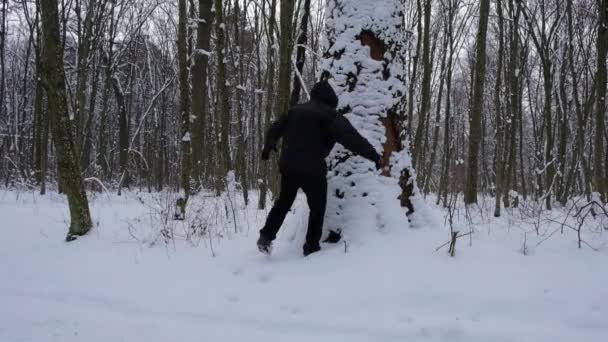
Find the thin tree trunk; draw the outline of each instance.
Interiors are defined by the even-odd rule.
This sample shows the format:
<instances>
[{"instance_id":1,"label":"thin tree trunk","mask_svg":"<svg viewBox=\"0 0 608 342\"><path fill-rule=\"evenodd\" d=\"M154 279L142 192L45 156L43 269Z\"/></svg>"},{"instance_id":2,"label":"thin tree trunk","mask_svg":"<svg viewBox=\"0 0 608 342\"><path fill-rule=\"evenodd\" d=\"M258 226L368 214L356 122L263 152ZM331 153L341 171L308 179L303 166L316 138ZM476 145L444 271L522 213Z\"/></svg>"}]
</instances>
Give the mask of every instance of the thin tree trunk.
<instances>
[{"instance_id":1,"label":"thin tree trunk","mask_svg":"<svg viewBox=\"0 0 608 342\"><path fill-rule=\"evenodd\" d=\"M306 50L305 46L308 41L308 26L310 14L310 0L305 0L304 5L302 17L300 25L300 33L299 33L296 45L297 45L296 60L296 70L299 75L303 75L303 69L305 64L306 54ZM294 74L293 87L290 103L291 106L295 106L298 102L300 97L301 86L301 82L298 76Z\"/></svg>"},{"instance_id":2,"label":"thin tree trunk","mask_svg":"<svg viewBox=\"0 0 608 342\"><path fill-rule=\"evenodd\" d=\"M42 112L43 119L42 130L42 135L40 147L41 147L40 158L40 194L45 196L46 192L46 179L48 166L48 147L50 128L50 114ZM45 100L44 99L44 93L41 89L42 94L41 97L41 101Z\"/></svg>"},{"instance_id":3,"label":"thin tree trunk","mask_svg":"<svg viewBox=\"0 0 608 342\"><path fill-rule=\"evenodd\" d=\"M597 63L596 84L596 97L595 112L596 130L594 143L595 147L594 162L594 191L599 192L604 203L608 200L608 187L604 167L608 167L608 165L604 166L605 156L604 136L605 132L606 100L607 82L607 75L606 62L608 51L608 0L597 0L598 10L598 27L597 50L598 59Z\"/></svg>"},{"instance_id":4,"label":"thin tree trunk","mask_svg":"<svg viewBox=\"0 0 608 342\"><path fill-rule=\"evenodd\" d=\"M212 2L208 0L199 0L199 16L197 22L197 34L196 49L193 57L194 61L191 72L192 82L192 113L194 118L193 122L192 139L193 167L193 176L196 188L200 188L204 177L203 172L205 159L204 152L206 145L206 133L209 126L207 121L208 117L206 110L208 86L207 87L211 27L213 19L212 6Z\"/></svg>"},{"instance_id":5,"label":"thin tree trunk","mask_svg":"<svg viewBox=\"0 0 608 342\"><path fill-rule=\"evenodd\" d=\"M442 59L440 67L440 78L437 99L435 122L434 120L431 154L429 164L424 176L424 189L425 197L430 191L430 190L437 152L439 137L441 114L441 107L445 77L446 60L448 53L449 38L447 34L444 34L443 44L444 48L442 51Z\"/></svg>"},{"instance_id":6,"label":"thin tree trunk","mask_svg":"<svg viewBox=\"0 0 608 342\"><path fill-rule=\"evenodd\" d=\"M418 64L420 52L422 45L422 41L421 37L423 36L422 25L422 16L423 14L422 9L421 0L417 0L416 4L417 6L418 17L417 24L417 36L416 49L413 57L412 58L412 73L411 75L408 93L408 118L407 116L408 124L407 128L409 137L411 140L412 132L412 128L413 124L412 122L414 111L414 99L417 80L417 76L419 63Z\"/></svg>"},{"instance_id":7,"label":"thin tree trunk","mask_svg":"<svg viewBox=\"0 0 608 342\"><path fill-rule=\"evenodd\" d=\"M89 57L92 50L93 20L95 9L98 5L98 1L89 1L83 26L80 24L82 5L79 0L76 4L76 8L78 23L78 31L77 72L77 79L75 99L75 115L74 120L76 145L79 157L81 154L80 148L85 140L84 129L88 114L86 111L86 89L89 73ZM88 164L81 163L81 168L86 168Z\"/></svg>"},{"instance_id":8,"label":"thin tree trunk","mask_svg":"<svg viewBox=\"0 0 608 342\"><path fill-rule=\"evenodd\" d=\"M518 123L522 123L519 110L521 105L521 101L519 85L520 84L521 74L519 62L520 58L519 43L519 20L521 13L521 9L515 6L513 0L509 0L509 10L514 19L510 22L511 34L509 41L509 50L510 50L508 71L509 70L508 80L509 84L509 97L507 103L507 110L508 122L504 124L505 130L508 134L504 142L506 150L500 157L505 156L505 164L503 167L504 172L502 180L503 195L503 202L505 209L511 206L509 193L514 187L515 168L516 160ZM523 173L523 152L520 152L520 163ZM520 138L523 139L523 127L520 127ZM519 150L523 149L522 141L520 139ZM525 182L524 177L521 182Z\"/></svg>"},{"instance_id":9,"label":"thin tree trunk","mask_svg":"<svg viewBox=\"0 0 608 342\"><path fill-rule=\"evenodd\" d=\"M268 129L274 116L273 113L273 101L275 98L274 93L275 63L275 57L273 49L274 41L274 31L276 12L276 0L271 0L270 7L270 15L269 20L266 24L268 35L267 62L268 68L267 74L266 101L264 123L264 131ZM270 178L270 173L272 169L270 164L271 160L263 164L262 175L262 181L260 187L260 194L258 206L259 209L265 209L266 205L266 200L268 193Z\"/></svg>"},{"instance_id":10,"label":"thin tree trunk","mask_svg":"<svg viewBox=\"0 0 608 342\"><path fill-rule=\"evenodd\" d=\"M127 107L125 99L125 95L120 83L120 81L115 74L111 80L117 102L117 105L119 113L119 153L120 175L118 194L120 195L123 187L129 187L130 183L130 177L128 168L129 142L129 131Z\"/></svg>"},{"instance_id":11,"label":"thin tree trunk","mask_svg":"<svg viewBox=\"0 0 608 342\"><path fill-rule=\"evenodd\" d=\"M224 21L222 0L215 0L216 22L216 31L217 39L216 48L217 68L216 85L218 94L217 109L216 109L218 120L217 121L220 125L220 135L218 143L219 171L217 175L216 184L217 189L221 191L225 188L225 178L232 167L230 155L230 108L228 90L226 84L227 80L225 55L226 25Z\"/></svg>"},{"instance_id":12,"label":"thin tree trunk","mask_svg":"<svg viewBox=\"0 0 608 342\"><path fill-rule=\"evenodd\" d=\"M449 57L447 62L446 93L444 132L444 154L442 162L442 169L439 193L437 199L437 205L443 197L443 206L446 207L448 203L448 191L450 167L450 163L452 151L452 147L450 141L452 139L450 129L451 131L451 122L452 118L451 111L452 81L454 49L454 37L453 26L455 14L454 4L453 4L452 0L448 0L448 15L449 19L447 25L448 25L447 32L449 39Z\"/></svg>"},{"instance_id":13,"label":"thin tree trunk","mask_svg":"<svg viewBox=\"0 0 608 342\"><path fill-rule=\"evenodd\" d=\"M6 108L5 93L6 89L5 70L5 58L6 26L6 21L8 0L2 0L1 9L2 20L0 23L0 87L0 118L4 117L4 113L6 112Z\"/></svg>"},{"instance_id":14,"label":"thin tree trunk","mask_svg":"<svg viewBox=\"0 0 608 342\"><path fill-rule=\"evenodd\" d=\"M107 52L103 53L105 62L105 76L103 94L102 100L103 102L99 124L97 156L97 165L101 167L102 179L109 177L110 171L109 161L107 152L108 146L107 132L108 130L108 120L109 100L111 88L112 88L114 67L113 63L114 57L114 38L115 34L114 29L114 12L116 3L112 1L108 29L108 43Z\"/></svg>"},{"instance_id":15,"label":"thin tree trunk","mask_svg":"<svg viewBox=\"0 0 608 342\"><path fill-rule=\"evenodd\" d=\"M84 141L81 153L81 167L83 171L86 170L91 162L92 139L93 127L93 123L95 119L95 111L97 103L97 96L99 79L100 69L98 66L95 66L93 73L92 87L90 101L89 109L87 117L85 126L83 132L83 137Z\"/></svg>"},{"instance_id":16,"label":"thin tree trunk","mask_svg":"<svg viewBox=\"0 0 608 342\"><path fill-rule=\"evenodd\" d=\"M504 28L503 21L502 0L496 0L496 9L498 16L498 26L499 32L498 41L499 39L498 60L496 70L496 80L494 92L494 104L496 112L496 123L495 154L496 163L495 170L496 177L495 188L495 206L494 217L501 217L501 196L504 190L506 196L508 196L506 188L503 188L505 175L506 175L503 159L503 140L504 126L502 118L501 94L502 84L503 57L504 51Z\"/></svg>"},{"instance_id":17,"label":"thin tree trunk","mask_svg":"<svg viewBox=\"0 0 608 342\"><path fill-rule=\"evenodd\" d=\"M418 124L414 140L413 149L413 165L415 170L419 164L421 165L425 151L423 151L423 136L426 129L426 123L428 112L430 109L431 101L430 96L431 86L432 66L430 54L430 32L431 4L432 0L425 0L424 11L424 29L422 45L423 55L422 54L423 73L422 86L421 105L418 117Z\"/></svg>"},{"instance_id":18,"label":"thin tree trunk","mask_svg":"<svg viewBox=\"0 0 608 342\"><path fill-rule=\"evenodd\" d=\"M187 0L179 0L178 6L177 55L179 70L179 81L180 113L179 117L181 122L181 173L180 182L181 194L177 201L177 208L182 212L176 213L181 219L185 219L186 207L190 194L191 155L190 114L190 89L188 47L187 42L188 38L187 23L188 25Z\"/></svg>"},{"instance_id":19,"label":"thin tree trunk","mask_svg":"<svg viewBox=\"0 0 608 342\"><path fill-rule=\"evenodd\" d=\"M36 92L34 100L34 123L35 121L34 130L34 167L36 180L39 185L42 181L41 175L42 173L42 158L43 154L42 147L42 142L45 117L44 119L43 104L43 88L40 80L42 76L41 73L40 56L36 56L36 79L37 77L36 86Z\"/></svg>"},{"instance_id":20,"label":"thin tree trunk","mask_svg":"<svg viewBox=\"0 0 608 342\"><path fill-rule=\"evenodd\" d=\"M238 72L239 86L236 91L237 118L238 122L237 171L237 179L241 186L245 205L247 206L249 202L248 189L248 169L246 160L247 149L248 143L246 126L247 122L243 109L243 96L246 90L245 85L245 72L244 68L245 64L244 57L245 56L244 49L245 51L244 34L240 31L245 29L245 23L241 18L241 10L239 6L239 0L235 0L235 38L238 44ZM243 8L247 8L245 2Z\"/></svg>"}]
</instances>

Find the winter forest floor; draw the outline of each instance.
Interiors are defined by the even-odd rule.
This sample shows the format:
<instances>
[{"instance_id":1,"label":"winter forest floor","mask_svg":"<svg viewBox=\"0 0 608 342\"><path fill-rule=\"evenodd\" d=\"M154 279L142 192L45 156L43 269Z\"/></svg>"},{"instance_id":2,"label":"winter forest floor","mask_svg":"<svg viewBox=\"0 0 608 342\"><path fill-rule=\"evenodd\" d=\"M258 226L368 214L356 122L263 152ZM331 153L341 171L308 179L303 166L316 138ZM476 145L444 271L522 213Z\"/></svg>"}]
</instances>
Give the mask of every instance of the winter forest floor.
<instances>
[{"instance_id":1,"label":"winter forest floor","mask_svg":"<svg viewBox=\"0 0 608 342\"><path fill-rule=\"evenodd\" d=\"M565 209L541 213L529 203L524 209L508 211L499 220L492 217L492 200L466 215L462 209L454 211L454 228L471 235L458 239L455 258L447 256L447 246L436 252L436 248L448 241L449 226L445 224L446 211L431 204L419 211L408 229L361 229L344 243L330 246L306 259L300 253L308 209L301 199L287 220L271 257L259 254L254 244L266 212L243 208L241 197L221 201L200 195L192 206L188 222L164 220L173 200L172 194L93 195L90 203L96 226L89 235L69 244L64 241L68 223L68 209L62 196L52 194L42 197L31 193L0 191L0 342L35 341L181 341L333 341L565 341L608 342L608 233L605 220L588 218L582 229L583 247L578 249L574 218L565 218ZM559 223L566 219L563 234Z\"/></svg>"}]
</instances>

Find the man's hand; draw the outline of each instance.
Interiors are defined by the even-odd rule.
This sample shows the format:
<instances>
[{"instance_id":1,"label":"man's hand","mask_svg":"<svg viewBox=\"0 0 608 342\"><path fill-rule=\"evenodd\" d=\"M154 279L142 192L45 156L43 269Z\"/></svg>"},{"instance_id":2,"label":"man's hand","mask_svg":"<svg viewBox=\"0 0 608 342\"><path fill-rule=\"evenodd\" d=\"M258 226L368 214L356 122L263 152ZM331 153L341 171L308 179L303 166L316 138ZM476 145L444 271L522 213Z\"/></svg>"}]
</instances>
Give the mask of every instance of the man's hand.
<instances>
[{"instance_id":1,"label":"man's hand","mask_svg":"<svg viewBox=\"0 0 608 342\"><path fill-rule=\"evenodd\" d=\"M387 173L390 172L390 167L388 166L382 166L382 161L380 156L377 157L374 162L375 164L376 170L381 172L381 174L387 172Z\"/></svg>"},{"instance_id":2,"label":"man's hand","mask_svg":"<svg viewBox=\"0 0 608 342\"><path fill-rule=\"evenodd\" d=\"M382 170L382 167L381 162L382 164L381 158L378 154L374 160L375 166L377 171L378 170Z\"/></svg>"}]
</instances>

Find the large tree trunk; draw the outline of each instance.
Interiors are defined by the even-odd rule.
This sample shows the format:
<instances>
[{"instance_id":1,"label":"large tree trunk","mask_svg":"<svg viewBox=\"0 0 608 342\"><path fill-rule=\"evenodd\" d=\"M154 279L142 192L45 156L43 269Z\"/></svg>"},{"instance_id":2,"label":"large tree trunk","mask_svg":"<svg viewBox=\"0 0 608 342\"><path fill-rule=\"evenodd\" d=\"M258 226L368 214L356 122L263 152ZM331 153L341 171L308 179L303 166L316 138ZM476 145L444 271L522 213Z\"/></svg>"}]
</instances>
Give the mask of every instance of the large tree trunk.
<instances>
[{"instance_id":1,"label":"large tree trunk","mask_svg":"<svg viewBox=\"0 0 608 342\"><path fill-rule=\"evenodd\" d=\"M478 31L476 41L476 53L473 88L470 115L468 159L464 200L466 204L477 203L477 192L479 168L479 151L482 135L481 118L483 114L483 104L486 61L486 41L489 11L489 0L481 0L480 7L480 13Z\"/></svg>"},{"instance_id":2,"label":"large tree trunk","mask_svg":"<svg viewBox=\"0 0 608 342\"><path fill-rule=\"evenodd\" d=\"M334 231L359 227L381 227L388 223L383 220L386 216L409 214L414 210L411 200L415 187L415 174L412 167L409 152L400 139L404 132L400 132L397 120L402 98L405 93L403 47L401 27L402 13L398 11L398 0L371 0L359 1L356 10L346 5L347 0L328 1L326 28L327 41L322 62L322 79L329 79L340 98L338 112L343 113L359 131L376 149L381 155L382 175L391 178L385 183L393 186L385 188L381 185L385 180L375 173L373 165L338 145L330 155L330 171L328 177L328 207L326 228ZM357 32L340 24L344 22L356 22L362 30ZM374 11L381 7L386 11Z\"/></svg>"},{"instance_id":3,"label":"large tree trunk","mask_svg":"<svg viewBox=\"0 0 608 342\"><path fill-rule=\"evenodd\" d=\"M86 234L92 225L88 204L72 134L68 114L65 83L65 75L63 63L63 50L60 46L60 38L57 0L41 0L41 9L43 40L42 67L43 82L48 100L48 114L51 119L51 126L54 144L56 149L60 183L68 198L71 221L69 230L66 240L71 241L78 236Z\"/></svg>"}]
</instances>

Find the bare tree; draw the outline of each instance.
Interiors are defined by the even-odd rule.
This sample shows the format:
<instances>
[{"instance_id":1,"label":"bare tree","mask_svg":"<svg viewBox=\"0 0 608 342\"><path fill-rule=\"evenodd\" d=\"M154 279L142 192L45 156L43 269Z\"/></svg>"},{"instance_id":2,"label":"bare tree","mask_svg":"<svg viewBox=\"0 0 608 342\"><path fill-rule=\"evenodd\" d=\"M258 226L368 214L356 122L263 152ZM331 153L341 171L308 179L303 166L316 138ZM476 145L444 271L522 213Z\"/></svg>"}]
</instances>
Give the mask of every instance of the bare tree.
<instances>
[{"instance_id":1,"label":"bare tree","mask_svg":"<svg viewBox=\"0 0 608 342\"><path fill-rule=\"evenodd\" d=\"M486 64L486 41L489 11L489 0L481 0L480 4L478 33L476 39L476 51L474 77L473 89L470 116L467 174L464 200L466 204L477 203L477 187L479 171L479 150L481 142L481 118L483 114L483 102Z\"/></svg>"},{"instance_id":2,"label":"bare tree","mask_svg":"<svg viewBox=\"0 0 608 342\"><path fill-rule=\"evenodd\" d=\"M186 0L179 0L178 5L178 14L179 20L177 34L178 47L177 54L179 69L180 114L182 139L181 140L181 188L182 194L177 201L177 208L180 210L179 217L184 220L186 212L186 207L190 194L191 154L190 111L190 90L189 57L187 44L188 34L187 28L188 20L187 7Z\"/></svg>"},{"instance_id":3,"label":"bare tree","mask_svg":"<svg viewBox=\"0 0 608 342\"><path fill-rule=\"evenodd\" d=\"M597 91L595 108L596 114L596 131L594 145L595 145L594 164L594 190L600 193L604 202L607 202L608 190L605 168L608 167L605 163L606 146L604 145L605 127L606 103L607 77L606 64L608 49L608 0L597 0L598 12L598 26L597 49L597 64L596 81L597 85L596 90Z\"/></svg>"},{"instance_id":4,"label":"bare tree","mask_svg":"<svg viewBox=\"0 0 608 342\"><path fill-rule=\"evenodd\" d=\"M193 176L197 188L200 187L203 180L206 160L205 155L209 156L210 149L206 147L206 132L209 128L209 117L206 111L209 105L207 100L208 94L208 72L210 49L211 27L213 19L212 6L212 2L207 0L199 0L199 12L196 20L197 30L196 48L194 52L191 74L192 80L192 110L193 120L192 141L193 165Z\"/></svg>"},{"instance_id":5,"label":"bare tree","mask_svg":"<svg viewBox=\"0 0 608 342\"><path fill-rule=\"evenodd\" d=\"M53 139L57 153L57 159L60 181L67 196L70 210L71 223L66 240L71 241L82 235L86 234L92 226L87 199L81 175L69 119L66 93L64 68L62 59L63 53L60 43L59 16L57 0L41 0L41 10L43 41L42 58L42 70L43 82L48 101L48 113L50 117Z\"/></svg>"}]
</instances>

